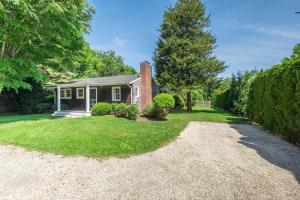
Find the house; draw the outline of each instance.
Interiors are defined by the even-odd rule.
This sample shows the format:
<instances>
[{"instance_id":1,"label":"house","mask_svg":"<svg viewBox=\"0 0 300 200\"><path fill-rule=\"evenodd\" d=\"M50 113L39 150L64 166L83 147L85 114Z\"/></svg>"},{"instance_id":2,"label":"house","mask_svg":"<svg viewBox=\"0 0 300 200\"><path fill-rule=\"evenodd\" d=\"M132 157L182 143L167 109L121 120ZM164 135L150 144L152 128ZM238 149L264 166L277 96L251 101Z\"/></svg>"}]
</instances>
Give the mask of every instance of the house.
<instances>
[{"instance_id":1,"label":"house","mask_svg":"<svg viewBox=\"0 0 300 200\"><path fill-rule=\"evenodd\" d=\"M57 111L52 114L54 116L91 116L91 109L93 105L99 102L118 103L136 104L139 108L141 110L152 103L152 98L160 91L152 77L152 69L149 62L145 61L140 64L140 74L112 76L106 77L91 78L79 80L75 80L67 83L56 85L55 100L57 107ZM68 105L69 110L62 110L62 104Z\"/></svg>"}]
</instances>

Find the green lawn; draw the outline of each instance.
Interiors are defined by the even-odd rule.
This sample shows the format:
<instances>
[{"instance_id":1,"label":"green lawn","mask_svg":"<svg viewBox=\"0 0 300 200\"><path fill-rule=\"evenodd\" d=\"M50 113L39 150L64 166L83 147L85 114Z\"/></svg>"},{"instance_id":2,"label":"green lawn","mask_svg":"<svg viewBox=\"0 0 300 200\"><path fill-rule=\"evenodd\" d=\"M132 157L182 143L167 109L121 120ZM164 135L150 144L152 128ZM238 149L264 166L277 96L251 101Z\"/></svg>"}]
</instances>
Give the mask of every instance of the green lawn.
<instances>
[{"instance_id":1,"label":"green lawn","mask_svg":"<svg viewBox=\"0 0 300 200\"><path fill-rule=\"evenodd\" d=\"M140 122L119 118L113 116L91 117L71 119L61 118L53 118L46 115L4 116L0 117L0 144L10 144L20 146L30 150L36 150L44 152L51 152L56 154L69 155L80 155L97 157L116 156L125 156L133 154L138 154L154 150L174 139L186 126L189 121L205 121L227 123L246 123L246 120L228 113L209 108L197 108L191 113L187 113L182 110L173 111L168 117L167 121L158 121Z\"/></svg>"}]
</instances>

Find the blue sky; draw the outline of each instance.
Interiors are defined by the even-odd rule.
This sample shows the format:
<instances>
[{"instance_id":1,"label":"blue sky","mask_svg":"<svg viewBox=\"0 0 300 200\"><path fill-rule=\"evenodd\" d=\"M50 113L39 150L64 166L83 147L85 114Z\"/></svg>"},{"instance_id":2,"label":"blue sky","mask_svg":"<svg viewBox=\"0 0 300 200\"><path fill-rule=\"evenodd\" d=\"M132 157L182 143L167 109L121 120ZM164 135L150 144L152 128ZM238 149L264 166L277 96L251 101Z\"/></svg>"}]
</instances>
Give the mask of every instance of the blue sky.
<instances>
[{"instance_id":1,"label":"blue sky","mask_svg":"<svg viewBox=\"0 0 300 200\"><path fill-rule=\"evenodd\" d=\"M295 15L295 11L300 11L300 0L204 0L207 10L207 14L211 14L211 25L210 29L217 38L217 47L214 53L218 58L226 62L228 68L221 76L228 76L235 72L269 67L280 62L283 57L289 56L292 49L295 44L300 43L300 15ZM91 26L91 33L86 37L92 48L100 50L114 50L125 59L125 62L139 70L139 63L144 60L152 61L152 57L156 42L159 34L158 29L162 21L164 11L170 6L175 4L176 0L89 0L96 10Z\"/></svg>"}]
</instances>

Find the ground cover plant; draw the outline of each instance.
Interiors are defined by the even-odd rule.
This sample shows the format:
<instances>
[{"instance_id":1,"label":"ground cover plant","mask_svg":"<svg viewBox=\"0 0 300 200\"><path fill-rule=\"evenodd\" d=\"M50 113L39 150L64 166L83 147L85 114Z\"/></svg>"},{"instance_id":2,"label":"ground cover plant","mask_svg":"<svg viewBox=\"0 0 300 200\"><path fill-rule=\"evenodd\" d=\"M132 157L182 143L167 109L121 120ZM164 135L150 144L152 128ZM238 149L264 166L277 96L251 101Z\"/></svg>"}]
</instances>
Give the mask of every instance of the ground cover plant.
<instances>
[{"instance_id":1,"label":"ground cover plant","mask_svg":"<svg viewBox=\"0 0 300 200\"><path fill-rule=\"evenodd\" d=\"M141 122L113 116L112 115L70 119L62 118L53 118L48 115L42 115L6 116L0 117L0 144L5 144L16 145L31 150L35 150L63 155L80 155L97 157L118 156L125 156L152 151L166 144L177 137L190 121L203 121L227 123L246 123L245 119L233 115L225 112L210 108L194 108L193 112L186 112L182 109L172 110L165 121L151 121Z\"/></svg>"}]
</instances>

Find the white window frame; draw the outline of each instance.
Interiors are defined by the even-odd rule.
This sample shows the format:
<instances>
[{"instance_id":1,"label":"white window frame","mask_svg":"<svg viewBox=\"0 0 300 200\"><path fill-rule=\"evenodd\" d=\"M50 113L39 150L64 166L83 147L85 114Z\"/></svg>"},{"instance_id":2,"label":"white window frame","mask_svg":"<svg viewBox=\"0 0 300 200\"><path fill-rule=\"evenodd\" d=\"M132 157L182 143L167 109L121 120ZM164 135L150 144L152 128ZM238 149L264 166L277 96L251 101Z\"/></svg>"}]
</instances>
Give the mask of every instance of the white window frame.
<instances>
[{"instance_id":1,"label":"white window frame","mask_svg":"<svg viewBox=\"0 0 300 200\"><path fill-rule=\"evenodd\" d=\"M116 101L117 102L121 101L121 91L121 87L119 86L114 86L116 87L112 87L112 101ZM119 97L120 97L119 99L116 99L116 96L115 89L119 89L119 95L120 93Z\"/></svg>"},{"instance_id":2,"label":"white window frame","mask_svg":"<svg viewBox=\"0 0 300 200\"><path fill-rule=\"evenodd\" d=\"M84 99L85 95L85 88L76 88L76 98L79 99ZM83 96L79 96L79 90L83 90L82 95Z\"/></svg>"},{"instance_id":3,"label":"white window frame","mask_svg":"<svg viewBox=\"0 0 300 200\"><path fill-rule=\"evenodd\" d=\"M70 88L63 88L61 89L60 90L61 95L60 99L72 99L72 89ZM68 98L67 95L67 91L70 91L70 95Z\"/></svg>"}]
</instances>

